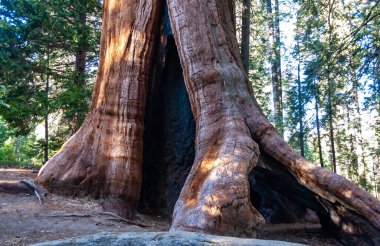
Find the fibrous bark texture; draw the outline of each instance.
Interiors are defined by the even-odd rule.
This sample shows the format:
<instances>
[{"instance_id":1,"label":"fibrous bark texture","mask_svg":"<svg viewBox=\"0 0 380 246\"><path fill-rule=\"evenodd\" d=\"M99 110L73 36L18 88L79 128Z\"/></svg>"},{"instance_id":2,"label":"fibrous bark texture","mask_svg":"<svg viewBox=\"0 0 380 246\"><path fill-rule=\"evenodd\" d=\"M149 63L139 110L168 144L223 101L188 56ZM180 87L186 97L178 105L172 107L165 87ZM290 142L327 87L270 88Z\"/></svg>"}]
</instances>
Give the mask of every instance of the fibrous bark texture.
<instances>
[{"instance_id":1,"label":"fibrous bark texture","mask_svg":"<svg viewBox=\"0 0 380 246\"><path fill-rule=\"evenodd\" d=\"M241 53L242 63L245 71L248 76L249 72L249 63L250 45L250 21L251 23L250 16L251 0L244 0L243 2L242 17L241 36L242 34L241 41Z\"/></svg>"},{"instance_id":2,"label":"fibrous bark texture","mask_svg":"<svg viewBox=\"0 0 380 246\"><path fill-rule=\"evenodd\" d=\"M63 194L86 195L91 195L97 198L105 198L104 206L108 210L112 210L126 217L131 217L139 201L141 180L142 176L141 172L146 90L152 59L153 49L158 27L160 6L159 1L151 0L113 0L103 2L103 19L100 58L100 62L90 110L82 127L41 170L36 181L49 189Z\"/></svg>"},{"instance_id":3,"label":"fibrous bark texture","mask_svg":"<svg viewBox=\"0 0 380 246\"><path fill-rule=\"evenodd\" d=\"M323 228L337 236L343 243L371 245L380 244L380 202L344 178L310 163L290 148L265 117L256 101L242 64L234 31L231 1L190 1L170 0L165 3L159 0L109 0L104 2L100 64L91 107L84 125L40 171L37 181L51 191L74 195L91 195L97 198L104 198L105 209L112 210L125 217L132 217L137 207L141 193L140 208L147 210L155 208L169 214L174 206L172 230L186 230L238 236L253 236L265 221L261 214L252 206L252 202L269 218L275 220L276 216L263 210L262 201L273 200L282 211L292 201L303 209L308 208L317 212ZM251 201L250 193L260 193L256 200ZM184 186L174 207L181 186ZM195 119L189 118L190 108ZM249 183L249 173L255 182ZM292 220L294 216L290 214L287 219Z\"/></svg>"},{"instance_id":4,"label":"fibrous bark texture","mask_svg":"<svg viewBox=\"0 0 380 246\"><path fill-rule=\"evenodd\" d=\"M214 232L245 233L243 226L247 231L260 224L261 220L253 210L249 210L245 205L245 184L240 179L246 180L244 172L250 170L250 166L255 164L259 154L257 143L260 148L260 154L267 172L271 173L268 178L276 176L276 172L271 165L278 165L277 174L281 174L275 181L288 180L275 186L291 197L292 190L309 198L300 197L298 201L317 211L325 228L338 236L342 242L349 243L355 242L369 244L380 243L380 202L366 192L342 177L312 164L290 148L265 117L255 99L239 58L237 43L233 34L232 15L228 5L222 1L184 2L177 0L168 1L170 15L187 87L197 127L196 144L196 155L193 167L185 184L175 208L172 228L209 231ZM224 226L224 220L232 224L240 217L229 218L231 206L237 211L244 210L239 215L246 218L256 218L256 224L241 223L238 231ZM234 197L237 203L228 201L228 197ZM222 187L223 193L231 196L218 195ZM288 183L292 184L289 190L284 189ZM242 165L247 170L241 171ZM209 195L211 188L214 192ZM207 221L201 220L207 217Z\"/></svg>"},{"instance_id":5,"label":"fibrous bark texture","mask_svg":"<svg viewBox=\"0 0 380 246\"><path fill-rule=\"evenodd\" d=\"M171 215L175 204L192 165L194 160L195 121L192 115L191 108L184 81L182 74L182 70L173 37L170 32L161 35L160 50L160 59L154 59L157 61L156 68L155 77L149 85L145 122L143 168L143 180L141 192L140 207L143 212ZM167 18L167 23L170 28L170 24Z\"/></svg>"},{"instance_id":6,"label":"fibrous bark texture","mask_svg":"<svg viewBox=\"0 0 380 246\"><path fill-rule=\"evenodd\" d=\"M196 120L196 138L195 147L196 153L194 163L192 168L175 207L172 228L188 230L201 230L205 232L220 234L227 232L233 235L251 235L264 224L264 219L250 203L249 194L248 174L258 160L259 154L258 146L253 140L249 129L245 121L242 100L251 98L247 81L240 59L237 43L234 37L233 16L228 1L188 2L175 0L168 2L172 25L188 91L193 113Z\"/></svg>"}]
</instances>

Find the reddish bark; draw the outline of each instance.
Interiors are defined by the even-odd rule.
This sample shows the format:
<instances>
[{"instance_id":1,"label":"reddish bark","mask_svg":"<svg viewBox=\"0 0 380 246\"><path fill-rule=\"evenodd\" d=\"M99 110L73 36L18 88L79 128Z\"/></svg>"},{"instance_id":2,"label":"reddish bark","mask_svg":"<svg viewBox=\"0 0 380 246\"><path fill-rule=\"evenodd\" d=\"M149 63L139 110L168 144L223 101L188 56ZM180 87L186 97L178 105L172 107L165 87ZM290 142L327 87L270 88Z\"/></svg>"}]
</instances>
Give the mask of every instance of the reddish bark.
<instances>
[{"instance_id":1,"label":"reddish bark","mask_svg":"<svg viewBox=\"0 0 380 246\"><path fill-rule=\"evenodd\" d=\"M219 234L228 233L234 235L251 235L264 223L264 219L252 206L249 199L248 174L257 161L259 156L258 146L253 140L244 116L244 105L240 104L241 100L251 98L248 88L247 79L241 64L238 46L234 35L233 18L228 1L222 2L211 1L198 3L178 1L168 1L173 30L182 65L185 80L196 123L197 132L195 145L196 153L194 164L175 207L172 229L197 230ZM188 21L197 19L196 23L192 24Z\"/></svg>"},{"instance_id":2,"label":"reddish bark","mask_svg":"<svg viewBox=\"0 0 380 246\"><path fill-rule=\"evenodd\" d=\"M132 217L139 199L141 182L141 171L146 89L153 51L154 44L159 20L159 1L149 0L144 1L130 0L114 0L112 1L104 1L103 10L103 19L100 58L100 62L91 105L88 115L82 127L41 170L37 179L38 183L56 192L82 196L91 195L97 198L105 198L104 206L108 210L113 210L125 217Z\"/></svg>"},{"instance_id":3,"label":"reddish bark","mask_svg":"<svg viewBox=\"0 0 380 246\"><path fill-rule=\"evenodd\" d=\"M197 126L196 155L194 165L177 203L174 214L173 228L208 231L215 233L246 233L245 229L253 229L246 223L241 224L238 230L225 227L224 223L234 224L238 219L229 217L231 207L242 209L243 218L256 217L256 224L249 224L257 227L261 222L254 212L238 202L236 207L229 202L228 198L218 194L215 199L210 199L209 188L213 189L212 198L221 190L228 194L234 189L239 191L232 196L245 199L244 182L230 177L244 176L244 172L256 163L258 152L256 142L264 153L285 167L290 174L294 176L300 185L311 191L319 202L331 214L327 225L337 227L341 233L354 240L362 241L366 237L369 244L379 242L380 220L380 205L379 201L344 178L310 163L290 148L263 114L254 97L239 58L237 43L233 35L232 16L229 5L220 1L194 2L184 2L177 0L170 0L169 5L170 15L187 87ZM238 169L238 167L245 166L246 170ZM253 162L248 161L251 152L251 157ZM361 223L362 219L369 223Z\"/></svg>"},{"instance_id":4,"label":"reddish bark","mask_svg":"<svg viewBox=\"0 0 380 246\"><path fill-rule=\"evenodd\" d=\"M271 186L294 201L317 212L325 229L333 231L344 243L355 242L372 245L380 242L380 202L344 178L310 163L290 148L264 116L254 97L251 86L243 68L234 31L231 1L191 1L169 0L168 6L172 28L196 125L195 160L175 207L172 229L199 231L217 234L247 236L254 235L264 222L263 217L251 206L248 174L257 163L256 172ZM52 191L78 195L91 195L97 198L105 198L105 208L130 218L135 211L140 194L146 90L149 75L154 85L158 71L156 66L150 66L163 46L158 35L162 1L146 0L112 0L104 2L100 64L91 107L83 126L41 170L37 181ZM163 29L167 26L164 20Z\"/></svg>"}]
</instances>

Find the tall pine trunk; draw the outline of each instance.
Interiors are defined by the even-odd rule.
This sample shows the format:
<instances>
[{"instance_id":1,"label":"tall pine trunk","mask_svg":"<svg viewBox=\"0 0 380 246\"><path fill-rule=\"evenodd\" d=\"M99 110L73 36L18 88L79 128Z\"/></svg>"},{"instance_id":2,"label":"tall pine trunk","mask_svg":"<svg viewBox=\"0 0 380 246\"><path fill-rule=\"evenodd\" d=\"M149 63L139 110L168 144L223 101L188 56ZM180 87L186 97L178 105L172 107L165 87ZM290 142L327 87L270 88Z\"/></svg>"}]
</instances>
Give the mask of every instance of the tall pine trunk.
<instances>
[{"instance_id":1,"label":"tall pine trunk","mask_svg":"<svg viewBox=\"0 0 380 246\"><path fill-rule=\"evenodd\" d=\"M86 84L86 66L87 48L88 38L86 34L87 7L84 1L80 6L78 10L77 10L79 15L78 22L78 30L77 35L79 38L78 46L75 52L75 70L74 85L77 92L83 92ZM79 129L82 122L85 117L81 111L76 111L73 116L71 123L71 133L74 134Z\"/></svg>"},{"instance_id":2,"label":"tall pine trunk","mask_svg":"<svg viewBox=\"0 0 380 246\"><path fill-rule=\"evenodd\" d=\"M361 170L360 179L360 183L362 187L366 190L368 190L367 177L367 169L368 169L366 160L365 155L365 151L363 138L362 125L361 108L360 110L359 97L358 91L359 89L359 85L354 73L353 72L351 77L353 81L353 89L352 87L354 110L354 126L357 131L356 137L357 141L357 149L358 163L363 165L358 169Z\"/></svg>"},{"instance_id":3,"label":"tall pine trunk","mask_svg":"<svg viewBox=\"0 0 380 246\"><path fill-rule=\"evenodd\" d=\"M303 117L304 112L303 103L303 98L301 86L300 71L301 62L300 57L299 51L300 47L299 45L299 41L297 41L297 58L298 62L297 67L297 85L298 93L297 91L298 103L298 111L299 131L299 141L301 156L305 157L305 149L304 136Z\"/></svg>"},{"instance_id":4,"label":"tall pine trunk","mask_svg":"<svg viewBox=\"0 0 380 246\"><path fill-rule=\"evenodd\" d=\"M334 123L335 115L335 102L333 102L333 94L336 90L333 90L333 85L331 75L331 71L332 67L331 60L327 60L327 72L326 70L327 76L327 109L329 129L329 134L331 158L331 163L333 172L337 174L337 165L336 156L335 139ZM329 0L328 7L328 42L329 46L327 47L328 51L328 57L332 57L331 45L333 45L333 41L332 37L333 33L333 26L332 26L334 7L334 0Z\"/></svg>"},{"instance_id":5,"label":"tall pine trunk","mask_svg":"<svg viewBox=\"0 0 380 246\"><path fill-rule=\"evenodd\" d=\"M253 236L261 227L265 220L251 204L248 175L252 168L271 186L294 201L317 212L323 227L346 244L356 242L370 245L380 242L380 204L376 199L344 178L308 162L287 144L268 121L257 103L241 61L233 23L233 9L230 1L190 1L168 0L170 21L196 126L194 162L174 208L172 230L186 230L238 236ZM160 61L153 55L166 51L161 49L160 24L164 14L163 1L147 0L116 0L104 2L100 64L91 107L82 127L40 171L37 181L51 191L84 196L88 195L104 199L104 209L115 211L124 217L131 217L136 210L141 188L144 122L148 80L155 84L156 67L150 64ZM161 31L167 30L164 24Z\"/></svg>"},{"instance_id":6,"label":"tall pine trunk","mask_svg":"<svg viewBox=\"0 0 380 246\"><path fill-rule=\"evenodd\" d=\"M335 115L333 106L332 97L332 83L330 77L328 77L328 82L327 87L328 92L327 99L327 112L328 116L329 132L330 147L331 155L331 159L332 169L334 173L337 173L337 163L336 158L335 141L334 122L334 115Z\"/></svg>"},{"instance_id":7,"label":"tall pine trunk","mask_svg":"<svg viewBox=\"0 0 380 246\"><path fill-rule=\"evenodd\" d=\"M315 80L314 79L315 93L314 91L315 97L315 107L314 105L315 111L315 119L317 130L317 136L318 148L318 152L319 160L321 167L324 167L324 163L322 149L320 125L319 112L319 86Z\"/></svg>"},{"instance_id":8,"label":"tall pine trunk","mask_svg":"<svg viewBox=\"0 0 380 246\"><path fill-rule=\"evenodd\" d=\"M46 164L49 158L49 99L50 79L49 68L50 64L49 59L49 54L47 54L47 63L45 73L46 78L45 83L45 106L44 125L44 159L43 163Z\"/></svg>"},{"instance_id":9,"label":"tall pine trunk","mask_svg":"<svg viewBox=\"0 0 380 246\"><path fill-rule=\"evenodd\" d=\"M279 5L278 0L275 0L275 10L273 14L272 5L272 0L266 0L267 16L268 21L269 37L270 54L271 68L272 88L273 96L274 118L276 129L283 135L283 122L282 89L281 66L281 54L280 56L281 46L279 20Z\"/></svg>"}]
</instances>

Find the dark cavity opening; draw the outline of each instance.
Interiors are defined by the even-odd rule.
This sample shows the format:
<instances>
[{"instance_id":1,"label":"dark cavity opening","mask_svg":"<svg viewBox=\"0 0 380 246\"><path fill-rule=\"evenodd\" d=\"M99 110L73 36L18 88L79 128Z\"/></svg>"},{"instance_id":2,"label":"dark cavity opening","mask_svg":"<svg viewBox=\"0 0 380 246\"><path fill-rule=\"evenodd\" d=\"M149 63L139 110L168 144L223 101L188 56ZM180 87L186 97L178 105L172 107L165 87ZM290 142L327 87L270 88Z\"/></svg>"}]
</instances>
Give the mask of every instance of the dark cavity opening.
<instances>
[{"instance_id":1,"label":"dark cavity opening","mask_svg":"<svg viewBox=\"0 0 380 246\"><path fill-rule=\"evenodd\" d=\"M172 33L166 4L164 4L160 37L157 41L155 58L153 59L151 79L149 83L145 117L144 148L143 153L143 180L141 188L139 209L141 213L149 214L172 215L174 207L194 161L195 151L194 147L195 139L195 122L192 114L191 107L183 76L183 73L176 45ZM285 222L294 222L295 218L291 210L297 211L300 209L295 205L290 207L290 201L280 193L267 185L267 177L262 178L263 169L258 166L249 176L251 189L251 202L268 220L274 223Z\"/></svg>"},{"instance_id":2,"label":"dark cavity opening","mask_svg":"<svg viewBox=\"0 0 380 246\"><path fill-rule=\"evenodd\" d=\"M140 206L140 211L144 213L171 215L181 190L190 170L194 160L195 122L192 113L188 95L185 85L179 58L177 50L170 26L169 18L166 5L164 7L164 13L161 31L161 36L157 46L157 53L154 60L152 78L149 84L145 120L144 144L143 159L143 181L141 189Z\"/></svg>"}]
</instances>

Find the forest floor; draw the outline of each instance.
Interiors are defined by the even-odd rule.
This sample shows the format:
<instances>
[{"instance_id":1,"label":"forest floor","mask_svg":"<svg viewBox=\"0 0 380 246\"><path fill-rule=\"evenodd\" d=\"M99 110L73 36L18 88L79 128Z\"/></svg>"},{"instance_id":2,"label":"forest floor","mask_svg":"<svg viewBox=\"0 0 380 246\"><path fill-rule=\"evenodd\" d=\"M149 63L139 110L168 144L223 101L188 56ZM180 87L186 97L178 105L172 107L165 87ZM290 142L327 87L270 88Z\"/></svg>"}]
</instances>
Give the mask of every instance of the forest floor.
<instances>
[{"instance_id":1,"label":"forest floor","mask_svg":"<svg viewBox=\"0 0 380 246\"><path fill-rule=\"evenodd\" d=\"M33 243L85 235L93 234L101 232L128 232L159 231L167 231L170 226L170 218L155 216L138 215L136 221L147 226L132 225L115 217L111 214L103 213L100 205L93 201L85 199L75 199L53 195L49 195L42 205L35 196L24 194L8 194L0 193L0 245L25 245ZM299 223L287 224L266 225L264 229L259 235L259 239L267 239L301 243L312 245L340 245L338 242L322 231L319 224ZM30 169L0 168L0 182L18 182L23 179L28 179L32 180L36 177L37 172Z\"/></svg>"}]
</instances>

